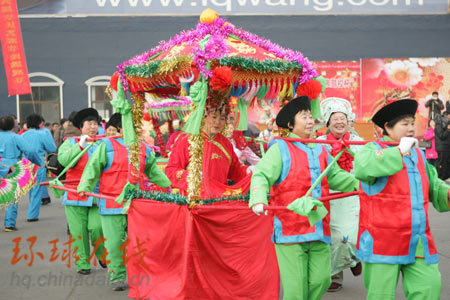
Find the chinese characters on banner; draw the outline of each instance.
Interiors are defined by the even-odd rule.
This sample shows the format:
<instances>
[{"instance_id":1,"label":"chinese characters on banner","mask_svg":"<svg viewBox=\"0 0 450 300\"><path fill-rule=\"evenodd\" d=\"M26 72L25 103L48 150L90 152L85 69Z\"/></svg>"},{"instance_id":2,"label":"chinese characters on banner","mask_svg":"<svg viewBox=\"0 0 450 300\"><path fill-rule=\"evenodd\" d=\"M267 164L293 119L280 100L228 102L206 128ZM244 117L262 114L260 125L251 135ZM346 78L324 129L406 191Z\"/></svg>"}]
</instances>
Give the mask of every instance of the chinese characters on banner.
<instances>
[{"instance_id":1,"label":"chinese characters on banner","mask_svg":"<svg viewBox=\"0 0 450 300\"><path fill-rule=\"evenodd\" d=\"M19 21L16 1L10 0L0 0L0 38L2 47L4 63L8 84L8 94L11 95L31 94L31 90L22 39Z\"/></svg>"},{"instance_id":2,"label":"chinese characters on banner","mask_svg":"<svg viewBox=\"0 0 450 300\"><path fill-rule=\"evenodd\" d=\"M361 107L360 88L360 61L322 61L320 62L313 62L316 66L318 74L327 79L327 85L325 91L321 96L321 100L330 97L337 97L349 100L352 106L352 109L356 116L357 120L361 119L362 115Z\"/></svg>"}]
</instances>

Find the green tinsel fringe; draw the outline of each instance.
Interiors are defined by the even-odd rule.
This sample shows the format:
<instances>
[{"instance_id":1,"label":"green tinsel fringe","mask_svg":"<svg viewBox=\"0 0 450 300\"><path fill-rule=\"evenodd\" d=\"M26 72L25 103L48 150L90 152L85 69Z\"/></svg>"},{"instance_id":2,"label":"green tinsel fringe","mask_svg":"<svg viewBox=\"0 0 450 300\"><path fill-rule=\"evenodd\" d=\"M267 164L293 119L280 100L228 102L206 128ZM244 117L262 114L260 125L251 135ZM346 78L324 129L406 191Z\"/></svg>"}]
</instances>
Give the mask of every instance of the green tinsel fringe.
<instances>
[{"instance_id":1,"label":"green tinsel fringe","mask_svg":"<svg viewBox=\"0 0 450 300\"><path fill-rule=\"evenodd\" d=\"M171 194L154 191L145 191L134 189L125 190L124 198L131 200L136 199L149 199L162 202L169 203L173 203L179 205L188 205L187 197L176 194ZM202 200L200 204L205 205L212 204L216 202L225 201L235 200L249 202L249 193L242 195L232 196L226 197L207 199Z\"/></svg>"},{"instance_id":2,"label":"green tinsel fringe","mask_svg":"<svg viewBox=\"0 0 450 300\"><path fill-rule=\"evenodd\" d=\"M296 62L281 60L273 60L269 59L261 60L255 60L254 58L236 57L225 57L218 60L219 64L223 66L228 66L247 71L253 71L259 73L274 73L297 72L302 73L302 66ZM124 73L131 77L138 77L151 78L158 69L162 61L160 60L156 60L145 64L139 65L135 65L125 66Z\"/></svg>"},{"instance_id":3,"label":"green tinsel fringe","mask_svg":"<svg viewBox=\"0 0 450 300\"><path fill-rule=\"evenodd\" d=\"M269 59L261 60L256 60L252 58L238 57L226 57L218 60L220 65L232 67L249 71L256 71L259 73L283 73L292 71L302 72L302 66L296 62L280 60L273 60Z\"/></svg>"},{"instance_id":4,"label":"green tinsel fringe","mask_svg":"<svg viewBox=\"0 0 450 300\"><path fill-rule=\"evenodd\" d=\"M155 60L157 61L152 61L148 63L141 65L130 65L125 67L124 72L127 75L131 77L138 77L151 78L153 75L158 69L161 62L160 60Z\"/></svg>"}]
</instances>

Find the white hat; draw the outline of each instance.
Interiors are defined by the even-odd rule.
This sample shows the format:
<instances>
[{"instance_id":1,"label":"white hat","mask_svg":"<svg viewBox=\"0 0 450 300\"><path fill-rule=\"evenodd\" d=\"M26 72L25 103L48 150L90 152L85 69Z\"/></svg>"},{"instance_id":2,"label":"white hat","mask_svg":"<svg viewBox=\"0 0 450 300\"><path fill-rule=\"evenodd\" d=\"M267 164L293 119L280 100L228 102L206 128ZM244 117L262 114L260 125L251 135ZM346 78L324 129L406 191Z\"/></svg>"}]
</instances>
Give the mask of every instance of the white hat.
<instances>
[{"instance_id":1,"label":"white hat","mask_svg":"<svg viewBox=\"0 0 450 300\"><path fill-rule=\"evenodd\" d=\"M344 113L347 117L348 121L349 120L353 119L354 115L352 112L352 108L350 103L348 100L341 98L334 97L330 97L325 99L320 103L321 111L323 115L323 121L328 124L330 118L333 113L339 112Z\"/></svg>"},{"instance_id":2,"label":"white hat","mask_svg":"<svg viewBox=\"0 0 450 300\"><path fill-rule=\"evenodd\" d=\"M272 109L268 106L266 106L262 109L265 111L269 111Z\"/></svg>"}]
</instances>

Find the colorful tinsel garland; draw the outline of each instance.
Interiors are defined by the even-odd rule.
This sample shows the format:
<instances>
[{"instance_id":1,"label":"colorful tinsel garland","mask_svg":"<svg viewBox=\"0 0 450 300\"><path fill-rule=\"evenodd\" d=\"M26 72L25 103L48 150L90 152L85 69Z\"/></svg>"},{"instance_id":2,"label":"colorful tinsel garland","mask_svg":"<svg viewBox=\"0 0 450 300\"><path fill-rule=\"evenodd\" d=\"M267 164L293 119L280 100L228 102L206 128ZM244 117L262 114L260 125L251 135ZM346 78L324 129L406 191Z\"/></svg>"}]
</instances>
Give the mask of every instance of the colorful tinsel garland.
<instances>
[{"instance_id":1,"label":"colorful tinsel garland","mask_svg":"<svg viewBox=\"0 0 450 300\"><path fill-rule=\"evenodd\" d=\"M249 42L262 48L284 61L288 61L296 63L300 66L302 71L298 78L299 83L303 83L314 77L317 77L317 73L313 65L299 52L284 48L268 40L261 38L254 34L235 27L224 19L219 18L211 23L199 23L195 29L187 31L183 31L176 35L167 42L163 41L156 47L123 63L118 66L118 72L122 74L121 78L124 90L128 90L127 80L125 74L132 76L137 76L135 74L141 74L144 76L149 76L158 69L159 65L158 60L152 61L159 55L175 46L183 43L190 44L198 43L207 36L210 35L208 42L204 46L204 50L199 46L195 48L194 62L202 75L206 78L210 76L211 71L207 70L206 64L212 60L225 58L228 49L225 40L228 36L236 37L241 40ZM146 68L138 71L130 71L133 69L146 64Z\"/></svg>"},{"instance_id":2,"label":"colorful tinsel garland","mask_svg":"<svg viewBox=\"0 0 450 300\"><path fill-rule=\"evenodd\" d=\"M172 203L180 205L187 205L190 203L187 197L176 194L165 193L157 191L145 191L138 189L131 188L125 190L124 198L129 200L138 199L149 199L162 202L168 203ZM206 205L211 204L222 201L228 201L235 200L247 202L249 201L249 194L243 195L237 195L218 198L204 199L198 204Z\"/></svg>"}]
</instances>

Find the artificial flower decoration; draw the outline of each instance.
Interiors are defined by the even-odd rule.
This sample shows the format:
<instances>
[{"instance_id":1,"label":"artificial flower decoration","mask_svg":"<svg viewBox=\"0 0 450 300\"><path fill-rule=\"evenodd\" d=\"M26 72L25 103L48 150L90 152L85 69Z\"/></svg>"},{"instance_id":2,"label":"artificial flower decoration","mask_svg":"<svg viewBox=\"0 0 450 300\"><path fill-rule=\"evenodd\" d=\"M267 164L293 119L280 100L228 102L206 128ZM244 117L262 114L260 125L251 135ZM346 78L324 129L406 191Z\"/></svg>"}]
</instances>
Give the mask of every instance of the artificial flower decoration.
<instances>
[{"instance_id":1,"label":"artificial flower decoration","mask_svg":"<svg viewBox=\"0 0 450 300\"><path fill-rule=\"evenodd\" d=\"M225 66L223 67L218 67L213 70L213 75L210 80L209 83L210 88L215 91L224 91L228 90L232 83L232 71L230 67Z\"/></svg>"},{"instance_id":2,"label":"artificial flower decoration","mask_svg":"<svg viewBox=\"0 0 450 300\"><path fill-rule=\"evenodd\" d=\"M110 84L111 88L115 91L117 91L118 80L119 78L119 73L117 72L113 72L115 73L111 76L110 80Z\"/></svg>"},{"instance_id":3,"label":"artificial flower decoration","mask_svg":"<svg viewBox=\"0 0 450 300\"><path fill-rule=\"evenodd\" d=\"M297 96L307 96L312 100L316 99L320 94L322 90L322 84L317 80L310 80L302 84L298 85L296 92L297 92Z\"/></svg>"}]
</instances>

